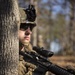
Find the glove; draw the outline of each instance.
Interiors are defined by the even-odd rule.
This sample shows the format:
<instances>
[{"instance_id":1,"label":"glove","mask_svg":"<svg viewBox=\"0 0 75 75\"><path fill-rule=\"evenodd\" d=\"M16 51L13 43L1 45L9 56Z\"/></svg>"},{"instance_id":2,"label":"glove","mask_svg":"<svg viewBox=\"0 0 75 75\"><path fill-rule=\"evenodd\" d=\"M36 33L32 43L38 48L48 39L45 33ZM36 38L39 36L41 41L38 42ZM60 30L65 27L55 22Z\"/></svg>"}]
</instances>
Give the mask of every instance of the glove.
<instances>
[{"instance_id":1,"label":"glove","mask_svg":"<svg viewBox=\"0 0 75 75\"><path fill-rule=\"evenodd\" d=\"M36 68L37 67L33 64L28 62L25 62L25 66L29 68L27 69L30 70L34 71Z\"/></svg>"},{"instance_id":2,"label":"glove","mask_svg":"<svg viewBox=\"0 0 75 75\"><path fill-rule=\"evenodd\" d=\"M36 18L36 11L33 5L29 5L27 9L25 10L24 10L27 16L26 19L27 21L34 22Z\"/></svg>"},{"instance_id":3,"label":"glove","mask_svg":"<svg viewBox=\"0 0 75 75\"><path fill-rule=\"evenodd\" d=\"M19 61L18 68L18 75L25 75L27 71L26 67L24 65L24 61Z\"/></svg>"}]
</instances>

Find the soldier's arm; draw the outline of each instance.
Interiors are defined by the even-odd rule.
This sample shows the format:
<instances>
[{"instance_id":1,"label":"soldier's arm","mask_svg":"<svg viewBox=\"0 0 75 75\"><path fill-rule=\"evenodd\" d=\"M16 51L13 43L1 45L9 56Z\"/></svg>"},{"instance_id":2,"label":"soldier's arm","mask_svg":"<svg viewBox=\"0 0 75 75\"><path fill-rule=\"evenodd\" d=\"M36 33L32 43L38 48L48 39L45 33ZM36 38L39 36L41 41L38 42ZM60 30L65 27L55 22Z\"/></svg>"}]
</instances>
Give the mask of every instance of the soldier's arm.
<instances>
[{"instance_id":1,"label":"soldier's arm","mask_svg":"<svg viewBox=\"0 0 75 75\"><path fill-rule=\"evenodd\" d=\"M24 61L22 60L19 61L18 70L18 75L26 75L24 74L28 71L26 71L26 67L24 65Z\"/></svg>"},{"instance_id":2,"label":"soldier's arm","mask_svg":"<svg viewBox=\"0 0 75 75\"><path fill-rule=\"evenodd\" d=\"M22 58L24 57L20 55L18 68L18 75L33 75L29 73L32 73L36 67L34 64L27 62Z\"/></svg>"}]
</instances>

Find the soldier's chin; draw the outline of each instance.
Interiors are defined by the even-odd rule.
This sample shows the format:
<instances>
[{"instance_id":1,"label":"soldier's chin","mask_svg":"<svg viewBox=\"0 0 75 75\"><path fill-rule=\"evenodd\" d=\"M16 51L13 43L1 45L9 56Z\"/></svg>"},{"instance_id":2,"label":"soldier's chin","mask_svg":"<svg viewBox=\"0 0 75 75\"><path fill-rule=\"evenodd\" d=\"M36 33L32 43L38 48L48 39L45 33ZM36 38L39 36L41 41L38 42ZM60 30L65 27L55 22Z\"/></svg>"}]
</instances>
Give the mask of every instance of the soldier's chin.
<instances>
[{"instance_id":1,"label":"soldier's chin","mask_svg":"<svg viewBox=\"0 0 75 75\"><path fill-rule=\"evenodd\" d=\"M24 41L23 44L27 46L28 44L29 46L29 41Z\"/></svg>"}]
</instances>

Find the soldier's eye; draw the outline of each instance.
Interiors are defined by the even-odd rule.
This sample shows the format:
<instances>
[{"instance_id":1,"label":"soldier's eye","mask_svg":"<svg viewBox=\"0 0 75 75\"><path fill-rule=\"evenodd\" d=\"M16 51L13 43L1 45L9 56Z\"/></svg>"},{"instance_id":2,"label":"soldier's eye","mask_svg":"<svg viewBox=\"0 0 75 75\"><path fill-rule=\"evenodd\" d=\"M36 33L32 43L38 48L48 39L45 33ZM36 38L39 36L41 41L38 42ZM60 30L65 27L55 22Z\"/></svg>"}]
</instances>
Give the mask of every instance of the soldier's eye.
<instances>
[{"instance_id":1,"label":"soldier's eye","mask_svg":"<svg viewBox=\"0 0 75 75\"><path fill-rule=\"evenodd\" d=\"M28 29L29 26L24 26L25 31L27 29Z\"/></svg>"},{"instance_id":2,"label":"soldier's eye","mask_svg":"<svg viewBox=\"0 0 75 75\"><path fill-rule=\"evenodd\" d=\"M23 22L20 26L20 30L28 30L26 29L30 28L31 32L32 30L35 26L36 25L27 24L23 24Z\"/></svg>"},{"instance_id":3,"label":"soldier's eye","mask_svg":"<svg viewBox=\"0 0 75 75\"><path fill-rule=\"evenodd\" d=\"M32 26L30 26L30 30L32 31L34 27Z\"/></svg>"}]
</instances>

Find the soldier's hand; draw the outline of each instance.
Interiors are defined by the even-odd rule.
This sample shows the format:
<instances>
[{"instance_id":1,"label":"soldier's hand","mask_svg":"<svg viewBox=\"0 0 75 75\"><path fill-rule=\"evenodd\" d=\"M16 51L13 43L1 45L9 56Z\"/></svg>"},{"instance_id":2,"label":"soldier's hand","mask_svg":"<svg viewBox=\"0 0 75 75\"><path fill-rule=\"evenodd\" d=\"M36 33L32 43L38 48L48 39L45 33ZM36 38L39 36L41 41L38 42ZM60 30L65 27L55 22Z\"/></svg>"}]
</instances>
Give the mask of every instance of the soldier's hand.
<instances>
[{"instance_id":1,"label":"soldier's hand","mask_svg":"<svg viewBox=\"0 0 75 75\"><path fill-rule=\"evenodd\" d=\"M18 75L24 75L27 71L25 66L23 65L25 64L24 61L19 61L18 70Z\"/></svg>"},{"instance_id":2,"label":"soldier's hand","mask_svg":"<svg viewBox=\"0 0 75 75\"><path fill-rule=\"evenodd\" d=\"M36 65L33 64L28 62L25 62L25 66L29 68L27 69L33 71L36 69Z\"/></svg>"},{"instance_id":3,"label":"soldier's hand","mask_svg":"<svg viewBox=\"0 0 75 75\"><path fill-rule=\"evenodd\" d=\"M26 20L33 22L35 21L36 17L36 11L34 7L34 5L29 5L27 9L25 10L24 10L26 14L27 15Z\"/></svg>"}]
</instances>

